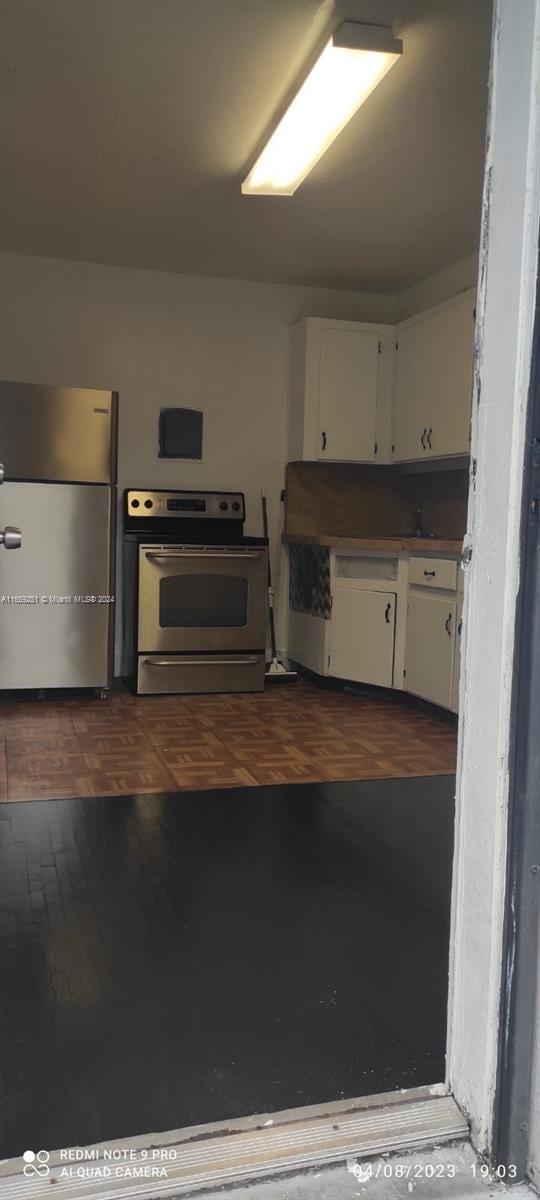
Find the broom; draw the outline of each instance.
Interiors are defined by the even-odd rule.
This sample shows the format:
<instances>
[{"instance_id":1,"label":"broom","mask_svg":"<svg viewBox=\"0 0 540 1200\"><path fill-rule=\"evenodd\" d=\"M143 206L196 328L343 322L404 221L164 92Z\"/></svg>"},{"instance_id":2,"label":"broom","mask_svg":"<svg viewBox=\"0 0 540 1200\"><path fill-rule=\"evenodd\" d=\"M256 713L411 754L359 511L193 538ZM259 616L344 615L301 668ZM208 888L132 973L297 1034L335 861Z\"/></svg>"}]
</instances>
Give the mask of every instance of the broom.
<instances>
[{"instance_id":1,"label":"broom","mask_svg":"<svg viewBox=\"0 0 540 1200\"><path fill-rule=\"evenodd\" d=\"M274 604L275 597L272 582L271 561L268 553L268 595L269 617L272 661L267 665L265 679L270 682L291 682L297 680L297 672L286 667L277 655ZM261 496L264 538L268 541L268 524L267 501L265 494Z\"/></svg>"}]
</instances>

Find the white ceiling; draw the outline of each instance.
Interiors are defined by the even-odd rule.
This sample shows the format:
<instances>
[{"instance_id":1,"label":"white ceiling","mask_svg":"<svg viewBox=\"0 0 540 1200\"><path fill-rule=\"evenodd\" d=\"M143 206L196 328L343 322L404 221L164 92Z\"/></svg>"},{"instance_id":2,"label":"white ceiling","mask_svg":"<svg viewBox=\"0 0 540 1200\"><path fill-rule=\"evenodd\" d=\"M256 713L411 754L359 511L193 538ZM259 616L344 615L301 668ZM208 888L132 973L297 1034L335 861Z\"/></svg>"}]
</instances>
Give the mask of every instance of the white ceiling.
<instances>
[{"instance_id":1,"label":"white ceiling","mask_svg":"<svg viewBox=\"0 0 540 1200\"><path fill-rule=\"evenodd\" d=\"M478 244L492 0L1 0L0 17L0 250L202 274L393 292L405 288L475 250ZM295 82L329 27L346 15L393 24L405 43L403 56L292 198L241 196L240 183Z\"/></svg>"}]
</instances>

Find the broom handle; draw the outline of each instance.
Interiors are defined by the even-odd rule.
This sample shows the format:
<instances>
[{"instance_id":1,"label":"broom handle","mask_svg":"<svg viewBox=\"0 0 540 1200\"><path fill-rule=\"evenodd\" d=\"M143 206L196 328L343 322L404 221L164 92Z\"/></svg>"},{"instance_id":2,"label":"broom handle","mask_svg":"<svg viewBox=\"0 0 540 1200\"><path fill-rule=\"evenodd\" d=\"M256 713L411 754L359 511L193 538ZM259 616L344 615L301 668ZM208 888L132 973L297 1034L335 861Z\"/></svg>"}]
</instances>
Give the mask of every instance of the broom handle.
<instances>
[{"instance_id":1,"label":"broom handle","mask_svg":"<svg viewBox=\"0 0 540 1200\"><path fill-rule=\"evenodd\" d=\"M269 607L269 617L271 644L272 659L275 660L277 655L276 642L275 620L274 617L272 580L270 554L268 549L268 585ZM269 536L268 527L267 498L263 493L262 498L262 506L263 528L264 536L267 541Z\"/></svg>"}]
</instances>

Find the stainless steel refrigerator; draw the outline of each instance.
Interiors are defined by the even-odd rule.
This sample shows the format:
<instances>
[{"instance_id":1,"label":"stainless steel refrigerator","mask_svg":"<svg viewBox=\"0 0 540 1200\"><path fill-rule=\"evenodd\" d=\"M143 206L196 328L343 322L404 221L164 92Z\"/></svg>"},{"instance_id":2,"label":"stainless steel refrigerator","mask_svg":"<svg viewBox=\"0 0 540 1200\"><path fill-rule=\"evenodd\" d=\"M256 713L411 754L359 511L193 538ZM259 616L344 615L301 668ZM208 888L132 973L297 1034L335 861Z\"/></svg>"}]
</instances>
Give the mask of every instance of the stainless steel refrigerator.
<instances>
[{"instance_id":1,"label":"stainless steel refrigerator","mask_svg":"<svg viewBox=\"0 0 540 1200\"><path fill-rule=\"evenodd\" d=\"M107 391L40 386L0 381L0 459L4 465L4 481L0 491L0 525L17 527L21 532L21 545L0 556L0 689L90 688L105 689L111 685L113 668L117 428L117 394ZM5 544L18 540L7 534Z\"/></svg>"}]
</instances>

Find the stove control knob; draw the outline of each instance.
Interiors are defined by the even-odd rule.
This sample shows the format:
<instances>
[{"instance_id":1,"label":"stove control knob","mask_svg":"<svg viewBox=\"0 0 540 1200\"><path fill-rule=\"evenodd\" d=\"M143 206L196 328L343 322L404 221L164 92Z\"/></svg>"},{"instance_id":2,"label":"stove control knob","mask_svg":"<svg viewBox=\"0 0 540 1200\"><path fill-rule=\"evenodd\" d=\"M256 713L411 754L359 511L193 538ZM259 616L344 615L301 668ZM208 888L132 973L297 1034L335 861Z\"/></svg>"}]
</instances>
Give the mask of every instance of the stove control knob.
<instances>
[{"instance_id":1,"label":"stove control knob","mask_svg":"<svg viewBox=\"0 0 540 1200\"><path fill-rule=\"evenodd\" d=\"M131 503L131 507L135 509L139 508L140 502L137 498L134 498Z\"/></svg>"},{"instance_id":2,"label":"stove control knob","mask_svg":"<svg viewBox=\"0 0 540 1200\"><path fill-rule=\"evenodd\" d=\"M226 501L222 501L219 506L220 510L224 512L228 510L228 504Z\"/></svg>"},{"instance_id":3,"label":"stove control knob","mask_svg":"<svg viewBox=\"0 0 540 1200\"><path fill-rule=\"evenodd\" d=\"M232 508L234 512L239 512L241 507L240 502L236 501L232 503Z\"/></svg>"},{"instance_id":4,"label":"stove control knob","mask_svg":"<svg viewBox=\"0 0 540 1200\"><path fill-rule=\"evenodd\" d=\"M153 501L149 499L145 499L144 504L146 509L149 509L153 507Z\"/></svg>"}]
</instances>

